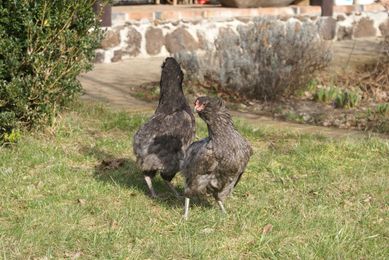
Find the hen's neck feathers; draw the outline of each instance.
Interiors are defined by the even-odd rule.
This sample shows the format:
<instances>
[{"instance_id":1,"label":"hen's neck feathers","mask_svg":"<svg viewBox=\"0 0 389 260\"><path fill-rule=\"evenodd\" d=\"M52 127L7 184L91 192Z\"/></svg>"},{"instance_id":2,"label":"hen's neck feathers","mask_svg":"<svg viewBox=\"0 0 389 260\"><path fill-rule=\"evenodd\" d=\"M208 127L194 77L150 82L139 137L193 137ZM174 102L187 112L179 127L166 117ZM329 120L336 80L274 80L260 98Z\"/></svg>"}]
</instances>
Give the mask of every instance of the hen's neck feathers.
<instances>
[{"instance_id":1,"label":"hen's neck feathers","mask_svg":"<svg viewBox=\"0 0 389 260\"><path fill-rule=\"evenodd\" d=\"M156 112L166 113L168 114L177 111L189 108L182 90L182 85L181 87L182 81L178 78L173 78L165 80L163 78L160 83L160 92L161 90L159 102Z\"/></svg>"},{"instance_id":2,"label":"hen's neck feathers","mask_svg":"<svg viewBox=\"0 0 389 260\"><path fill-rule=\"evenodd\" d=\"M210 117L205 120L208 128L209 139L213 144L213 149L217 157L233 157L237 156L231 151L236 151L236 148L239 147L238 149L248 156L252 155L252 150L250 146L247 142L239 133L234 127L233 122L229 113L225 109L221 109L221 110L213 114L209 115Z\"/></svg>"},{"instance_id":3,"label":"hen's neck feathers","mask_svg":"<svg viewBox=\"0 0 389 260\"><path fill-rule=\"evenodd\" d=\"M209 120L207 120L207 122L209 138L215 141L220 140L222 143L226 141L226 139L231 137L231 134L236 132L231 117L227 111L223 109L210 116Z\"/></svg>"}]
</instances>

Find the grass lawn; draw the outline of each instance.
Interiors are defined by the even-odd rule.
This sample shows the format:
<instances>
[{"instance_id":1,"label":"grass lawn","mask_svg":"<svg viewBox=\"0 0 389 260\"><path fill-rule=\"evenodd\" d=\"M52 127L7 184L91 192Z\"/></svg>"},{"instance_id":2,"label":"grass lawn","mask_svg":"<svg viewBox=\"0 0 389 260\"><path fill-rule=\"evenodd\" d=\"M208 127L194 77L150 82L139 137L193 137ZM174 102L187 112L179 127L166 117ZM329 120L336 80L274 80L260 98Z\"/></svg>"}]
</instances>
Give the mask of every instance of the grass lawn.
<instances>
[{"instance_id":1,"label":"grass lawn","mask_svg":"<svg viewBox=\"0 0 389 260\"><path fill-rule=\"evenodd\" d=\"M97 105L80 104L76 109L62 114L55 130L44 133L25 133L18 144L0 149L0 259L55 258L106 259L110 258L151 259L389 259L389 228L388 221L389 142L377 139L361 139L335 140L313 135L301 135L278 129L253 129L240 119L236 121L238 130L251 141L255 152L241 181L225 204L228 215L223 216L212 199L197 199L191 206L189 221L182 221L183 202L174 198L159 176L154 181L160 198L154 201L150 198L142 176L135 166L132 150L132 137L135 131L147 119L146 115L130 115L122 111L113 111ZM206 128L198 117L198 138L206 135ZM184 180L179 176L173 181L182 193Z\"/></svg>"}]
</instances>

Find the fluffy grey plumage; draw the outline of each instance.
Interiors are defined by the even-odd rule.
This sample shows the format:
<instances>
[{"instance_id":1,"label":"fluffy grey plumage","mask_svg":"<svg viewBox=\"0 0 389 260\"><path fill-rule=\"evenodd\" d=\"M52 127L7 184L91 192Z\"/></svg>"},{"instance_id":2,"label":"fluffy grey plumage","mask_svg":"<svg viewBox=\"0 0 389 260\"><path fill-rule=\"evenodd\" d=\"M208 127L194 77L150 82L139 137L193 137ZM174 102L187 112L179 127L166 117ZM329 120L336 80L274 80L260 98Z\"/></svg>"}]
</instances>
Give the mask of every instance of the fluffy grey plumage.
<instances>
[{"instance_id":1,"label":"fluffy grey plumage","mask_svg":"<svg viewBox=\"0 0 389 260\"><path fill-rule=\"evenodd\" d=\"M188 197L195 195L210 194L217 200L223 211L224 209L222 203L225 199L232 191L239 181L252 154L252 150L249 144L237 131L234 127L231 117L226 109L222 100L218 98L200 97L195 101L195 109L199 115L207 124L209 137L191 144L186 153L182 166L182 173L185 178L185 196Z\"/></svg>"},{"instance_id":2,"label":"fluffy grey plumage","mask_svg":"<svg viewBox=\"0 0 389 260\"><path fill-rule=\"evenodd\" d=\"M151 179L157 172L161 172L161 177L172 187L169 182L171 181L179 170L179 164L183 159L185 151L192 141L195 134L195 120L190 108L183 93L182 88L183 74L179 65L174 58L167 58L162 66L162 71L160 85L160 97L158 106L154 114L149 121L142 126L134 136L133 148L136 156L138 166L144 172L146 181L150 189L152 196L156 196L151 184Z\"/></svg>"}]
</instances>

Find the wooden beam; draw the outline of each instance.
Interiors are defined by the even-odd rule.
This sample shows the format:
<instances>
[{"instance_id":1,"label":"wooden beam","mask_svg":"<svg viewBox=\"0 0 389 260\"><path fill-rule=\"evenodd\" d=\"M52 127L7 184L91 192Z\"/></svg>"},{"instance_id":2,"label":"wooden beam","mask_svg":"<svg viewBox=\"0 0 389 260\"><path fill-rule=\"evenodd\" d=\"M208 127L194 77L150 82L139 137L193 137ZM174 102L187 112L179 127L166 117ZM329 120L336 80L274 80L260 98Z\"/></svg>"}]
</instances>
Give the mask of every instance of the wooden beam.
<instances>
[{"instance_id":1,"label":"wooden beam","mask_svg":"<svg viewBox=\"0 0 389 260\"><path fill-rule=\"evenodd\" d=\"M334 0L310 0L310 5L317 6L321 6L321 15L324 16L332 16L333 14L333 12Z\"/></svg>"},{"instance_id":2,"label":"wooden beam","mask_svg":"<svg viewBox=\"0 0 389 260\"><path fill-rule=\"evenodd\" d=\"M333 12L334 0L322 0L321 5L321 11L322 11L321 15L324 16L328 16L332 17L333 16Z\"/></svg>"},{"instance_id":3,"label":"wooden beam","mask_svg":"<svg viewBox=\"0 0 389 260\"><path fill-rule=\"evenodd\" d=\"M111 5L108 4L106 5L101 4L101 1L96 1L93 6L93 9L96 14L100 20L100 23L102 27L108 27L112 25L112 9Z\"/></svg>"},{"instance_id":4,"label":"wooden beam","mask_svg":"<svg viewBox=\"0 0 389 260\"><path fill-rule=\"evenodd\" d=\"M310 0L309 3L311 5L316 6L320 6L322 1L323 0Z\"/></svg>"}]
</instances>

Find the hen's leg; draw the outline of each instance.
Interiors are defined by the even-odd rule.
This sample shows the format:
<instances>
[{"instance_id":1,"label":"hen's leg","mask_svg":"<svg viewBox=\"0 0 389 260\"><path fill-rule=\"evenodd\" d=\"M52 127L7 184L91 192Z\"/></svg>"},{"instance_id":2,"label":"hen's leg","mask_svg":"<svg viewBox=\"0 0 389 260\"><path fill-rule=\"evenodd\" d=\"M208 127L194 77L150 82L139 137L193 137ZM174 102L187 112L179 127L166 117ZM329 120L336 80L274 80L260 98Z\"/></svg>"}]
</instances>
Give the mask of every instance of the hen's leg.
<instances>
[{"instance_id":1,"label":"hen's leg","mask_svg":"<svg viewBox=\"0 0 389 260\"><path fill-rule=\"evenodd\" d=\"M217 202L221 210L224 214L228 214L227 213L222 202L223 201L217 200Z\"/></svg>"},{"instance_id":2,"label":"hen's leg","mask_svg":"<svg viewBox=\"0 0 389 260\"><path fill-rule=\"evenodd\" d=\"M187 220L189 215L189 207L190 199L187 197L185 197L185 201L184 214L184 219Z\"/></svg>"},{"instance_id":3,"label":"hen's leg","mask_svg":"<svg viewBox=\"0 0 389 260\"><path fill-rule=\"evenodd\" d=\"M161 172L161 176L163 180L164 180L166 184L175 195L178 199L180 196L180 195L177 191L174 186L171 182L175 175L175 173L167 172Z\"/></svg>"},{"instance_id":4,"label":"hen's leg","mask_svg":"<svg viewBox=\"0 0 389 260\"><path fill-rule=\"evenodd\" d=\"M165 180L165 182L167 185L175 195L178 199L179 198L181 197L180 195L175 188L173 184L169 181Z\"/></svg>"},{"instance_id":5,"label":"hen's leg","mask_svg":"<svg viewBox=\"0 0 389 260\"><path fill-rule=\"evenodd\" d=\"M156 198L158 197L152 185L152 178L155 174L156 173L149 172L147 173L145 173L145 177L144 178L150 192L152 198Z\"/></svg>"}]
</instances>

